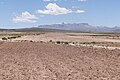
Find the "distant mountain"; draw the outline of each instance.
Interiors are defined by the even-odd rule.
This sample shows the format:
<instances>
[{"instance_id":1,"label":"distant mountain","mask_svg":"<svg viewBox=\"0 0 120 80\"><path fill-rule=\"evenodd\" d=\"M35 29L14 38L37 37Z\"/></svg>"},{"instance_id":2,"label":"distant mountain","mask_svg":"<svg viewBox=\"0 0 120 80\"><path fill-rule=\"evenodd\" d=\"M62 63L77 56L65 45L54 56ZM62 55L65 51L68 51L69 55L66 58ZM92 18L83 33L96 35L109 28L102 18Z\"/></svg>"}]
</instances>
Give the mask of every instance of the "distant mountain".
<instances>
[{"instance_id":1,"label":"distant mountain","mask_svg":"<svg viewBox=\"0 0 120 80\"><path fill-rule=\"evenodd\" d=\"M13 29L0 29L0 32L7 31L8 32L9 31L13 31Z\"/></svg>"},{"instance_id":2,"label":"distant mountain","mask_svg":"<svg viewBox=\"0 0 120 80\"><path fill-rule=\"evenodd\" d=\"M40 25L37 27L42 28L46 28L53 29L66 30L75 31L79 32L77 31L84 32L120 32L120 27L116 27L118 26L112 28L103 26L94 26L90 25L87 23L66 23L68 24L63 23L62 24L58 24L46 25Z\"/></svg>"},{"instance_id":3,"label":"distant mountain","mask_svg":"<svg viewBox=\"0 0 120 80\"><path fill-rule=\"evenodd\" d=\"M66 30L55 29L45 28L33 27L31 28L26 28L18 29L14 29L15 32L70 32L72 31Z\"/></svg>"},{"instance_id":4,"label":"distant mountain","mask_svg":"<svg viewBox=\"0 0 120 80\"><path fill-rule=\"evenodd\" d=\"M86 31L84 32L92 31L90 32L94 31L92 29L96 28L86 23L79 23L81 24L73 23L74 24L68 23L69 24L61 23L63 24L59 24L47 25L40 25L39 28L46 28L55 29L66 30L79 31Z\"/></svg>"},{"instance_id":5,"label":"distant mountain","mask_svg":"<svg viewBox=\"0 0 120 80\"><path fill-rule=\"evenodd\" d=\"M116 26L111 28L110 27L100 26L94 26L90 25L87 23L63 23L61 24L44 25L40 25L37 27L28 28L16 29L0 29L0 31L9 31L24 32L109 32L116 33L120 33L120 27Z\"/></svg>"}]
</instances>

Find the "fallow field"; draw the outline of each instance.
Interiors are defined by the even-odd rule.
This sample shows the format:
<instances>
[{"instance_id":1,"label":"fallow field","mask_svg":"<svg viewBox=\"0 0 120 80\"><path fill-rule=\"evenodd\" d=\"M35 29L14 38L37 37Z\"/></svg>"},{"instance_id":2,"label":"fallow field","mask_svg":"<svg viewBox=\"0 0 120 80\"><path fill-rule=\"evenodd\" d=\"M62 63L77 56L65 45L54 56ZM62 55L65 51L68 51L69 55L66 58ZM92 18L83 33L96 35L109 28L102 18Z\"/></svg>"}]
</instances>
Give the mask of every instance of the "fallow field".
<instances>
[{"instance_id":1,"label":"fallow field","mask_svg":"<svg viewBox=\"0 0 120 80\"><path fill-rule=\"evenodd\" d=\"M10 33L4 34L6 33L0 33L1 34L0 45L0 80L120 80L120 34L115 34L87 33L68 33L46 32L42 33L38 32L25 33L21 32L23 33ZM21 37L17 37L13 39L8 39L8 37L12 37L17 35ZM7 39L8 40L2 40L3 37L6 37ZM15 35L12 34L17 34Z\"/></svg>"}]
</instances>

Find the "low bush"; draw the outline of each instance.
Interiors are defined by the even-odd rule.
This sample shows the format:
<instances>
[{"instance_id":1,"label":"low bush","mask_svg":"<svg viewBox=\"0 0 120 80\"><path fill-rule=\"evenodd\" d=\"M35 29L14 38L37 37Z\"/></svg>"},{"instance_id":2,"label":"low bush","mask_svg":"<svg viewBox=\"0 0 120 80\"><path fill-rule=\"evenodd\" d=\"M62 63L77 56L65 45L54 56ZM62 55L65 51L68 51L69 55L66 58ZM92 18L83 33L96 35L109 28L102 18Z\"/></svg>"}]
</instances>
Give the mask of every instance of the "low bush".
<instances>
[{"instance_id":1,"label":"low bush","mask_svg":"<svg viewBox=\"0 0 120 80\"><path fill-rule=\"evenodd\" d=\"M22 36L18 35L17 38L18 36L18 38Z\"/></svg>"},{"instance_id":2,"label":"low bush","mask_svg":"<svg viewBox=\"0 0 120 80\"><path fill-rule=\"evenodd\" d=\"M62 42L58 41L55 43L59 44Z\"/></svg>"},{"instance_id":3,"label":"low bush","mask_svg":"<svg viewBox=\"0 0 120 80\"><path fill-rule=\"evenodd\" d=\"M14 36L12 37L10 38L13 39L18 38Z\"/></svg>"},{"instance_id":4,"label":"low bush","mask_svg":"<svg viewBox=\"0 0 120 80\"><path fill-rule=\"evenodd\" d=\"M31 39L30 42L33 42Z\"/></svg>"},{"instance_id":5,"label":"low bush","mask_svg":"<svg viewBox=\"0 0 120 80\"><path fill-rule=\"evenodd\" d=\"M8 39L15 39L20 37L22 36L17 35L19 36L16 36L8 37Z\"/></svg>"},{"instance_id":6,"label":"low bush","mask_svg":"<svg viewBox=\"0 0 120 80\"><path fill-rule=\"evenodd\" d=\"M10 37L8 37L8 39L13 39Z\"/></svg>"},{"instance_id":7,"label":"low bush","mask_svg":"<svg viewBox=\"0 0 120 80\"><path fill-rule=\"evenodd\" d=\"M48 41L51 42L52 42L52 40Z\"/></svg>"},{"instance_id":8,"label":"low bush","mask_svg":"<svg viewBox=\"0 0 120 80\"><path fill-rule=\"evenodd\" d=\"M64 44L69 44L69 42L64 42Z\"/></svg>"},{"instance_id":9,"label":"low bush","mask_svg":"<svg viewBox=\"0 0 120 80\"><path fill-rule=\"evenodd\" d=\"M3 37L2 40L7 40L7 38L5 37Z\"/></svg>"},{"instance_id":10,"label":"low bush","mask_svg":"<svg viewBox=\"0 0 120 80\"><path fill-rule=\"evenodd\" d=\"M93 41L94 42L90 42L93 44L97 43Z\"/></svg>"}]
</instances>

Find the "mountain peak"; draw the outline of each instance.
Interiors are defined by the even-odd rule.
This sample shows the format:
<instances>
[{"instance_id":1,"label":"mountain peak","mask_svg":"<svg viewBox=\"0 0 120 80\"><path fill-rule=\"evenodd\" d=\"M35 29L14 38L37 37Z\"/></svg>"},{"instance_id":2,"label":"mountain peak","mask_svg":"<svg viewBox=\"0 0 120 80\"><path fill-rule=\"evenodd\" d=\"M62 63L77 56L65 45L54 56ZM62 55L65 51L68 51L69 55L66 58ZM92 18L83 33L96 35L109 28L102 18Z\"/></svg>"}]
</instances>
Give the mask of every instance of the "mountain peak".
<instances>
[{"instance_id":1,"label":"mountain peak","mask_svg":"<svg viewBox=\"0 0 120 80\"><path fill-rule=\"evenodd\" d=\"M44 25L39 25L40 28L45 28L54 29L67 30L77 31L88 32L117 32L115 31L120 32L120 27L117 26L113 28L108 27L104 26L94 26L90 25L87 23L68 23L62 22L64 23L58 24Z\"/></svg>"}]
</instances>

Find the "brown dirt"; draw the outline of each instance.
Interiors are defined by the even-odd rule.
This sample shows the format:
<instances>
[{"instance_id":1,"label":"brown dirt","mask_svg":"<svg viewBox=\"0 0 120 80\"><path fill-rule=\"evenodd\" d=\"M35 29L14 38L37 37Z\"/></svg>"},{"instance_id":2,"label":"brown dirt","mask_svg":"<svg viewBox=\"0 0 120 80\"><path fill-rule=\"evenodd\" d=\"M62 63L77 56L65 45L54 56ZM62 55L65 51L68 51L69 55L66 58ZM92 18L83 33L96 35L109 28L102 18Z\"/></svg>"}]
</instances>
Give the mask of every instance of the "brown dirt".
<instances>
[{"instance_id":1,"label":"brown dirt","mask_svg":"<svg viewBox=\"0 0 120 80\"><path fill-rule=\"evenodd\" d=\"M92 41L97 42L119 42L120 44L120 39L113 39L106 35L103 36L103 34L99 34L89 33L61 33L57 32L55 33L48 32L44 33L42 35L42 33L39 35L30 35L28 32L29 35L22 36L21 38L14 39L17 40L29 40L38 41L42 41L47 42L51 40L54 41L67 41L82 42L94 42ZM36 34L35 32L34 34ZM96 36L93 36L94 35Z\"/></svg>"},{"instance_id":2,"label":"brown dirt","mask_svg":"<svg viewBox=\"0 0 120 80\"><path fill-rule=\"evenodd\" d=\"M115 49L117 50L100 49L89 47L81 47L83 46L77 47L65 45L58 45L47 43L42 43L22 42L5 42L1 44L0 45L0 80L120 80L120 50Z\"/></svg>"}]
</instances>

